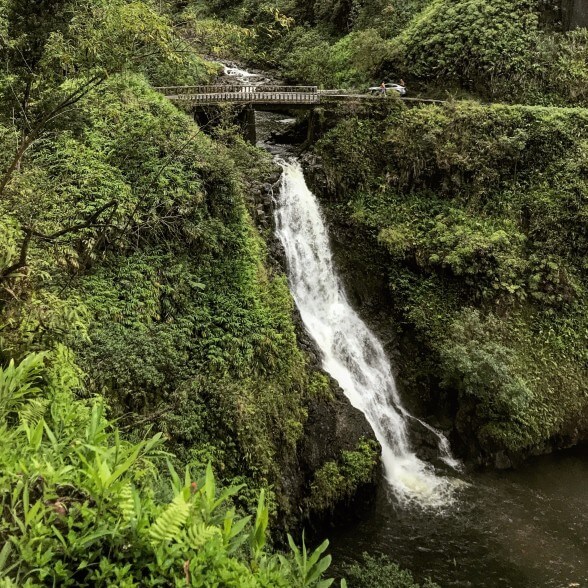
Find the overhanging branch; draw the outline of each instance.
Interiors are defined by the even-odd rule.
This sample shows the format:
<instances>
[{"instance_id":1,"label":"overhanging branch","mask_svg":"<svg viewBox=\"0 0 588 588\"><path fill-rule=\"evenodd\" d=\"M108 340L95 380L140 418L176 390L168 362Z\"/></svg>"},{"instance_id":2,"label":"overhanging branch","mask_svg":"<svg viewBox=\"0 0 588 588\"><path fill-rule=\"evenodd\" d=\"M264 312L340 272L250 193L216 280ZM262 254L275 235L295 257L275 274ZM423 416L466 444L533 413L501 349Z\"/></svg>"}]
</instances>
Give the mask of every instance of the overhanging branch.
<instances>
[{"instance_id":1,"label":"overhanging branch","mask_svg":"<svg viewBox=\"0 0 588 588\"><path fill-rule=\"evenodd\" d=\"M45 234L37 231L30 227L24 228L24 238L21 245L19 257L16 262L0 271L0 281L10 279L15 272L22 268L26 267L28 252L32 239L35 238L45 242L53 242L59 238L71 233L75 233L87 228L94 228L100 216L106 211L110 209L116 210L118 203L114 200L107 203L94 212L86 221L60 230L50 234Z\"/></svg>"}]
</instances>

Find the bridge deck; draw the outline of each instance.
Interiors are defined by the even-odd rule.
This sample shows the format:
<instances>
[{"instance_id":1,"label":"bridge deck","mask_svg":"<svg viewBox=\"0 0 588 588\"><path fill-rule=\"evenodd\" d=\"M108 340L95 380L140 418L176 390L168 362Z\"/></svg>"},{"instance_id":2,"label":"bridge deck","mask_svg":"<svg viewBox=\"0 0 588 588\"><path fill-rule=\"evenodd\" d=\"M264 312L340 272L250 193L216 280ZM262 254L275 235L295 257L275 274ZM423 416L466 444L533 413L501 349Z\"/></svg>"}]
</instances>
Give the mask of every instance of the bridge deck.
<instances>
[{"instance_id":1,"label":"bridge deck","mask_svg":"<svg viewBox=\"0 0 588 588\"><path fill-rule=\"evenodd\" d=\"M383 96L366 94L349 93L339 90L319 90L314 86L277 86L262 85L258 86L228 85L216 85L214 86L172 86L155 88L170 100L197 105L213 105L225 103L235 103L250 104L268 107L287 107L300 108L311 107L327 100L339 101L354 100L382 100ZM406 98L402 101L412 103L428 103L439 104L446 101L418 98Z\"/></svg>"},{"instance_id":2,"label":"bridge deck","mask_svg":"<svg viewBox=\"0 0 588 588\"><path fill-rule=\"evenodd\" d=\"M156 88L172 101L186 102L204 105L209 104L216 104L229 102L238 103L277 104L306 104L310 105L320 103L320 97L317 87L293 86L228 86L162 87L164 88Z\"/></svg>"}]
</instances>

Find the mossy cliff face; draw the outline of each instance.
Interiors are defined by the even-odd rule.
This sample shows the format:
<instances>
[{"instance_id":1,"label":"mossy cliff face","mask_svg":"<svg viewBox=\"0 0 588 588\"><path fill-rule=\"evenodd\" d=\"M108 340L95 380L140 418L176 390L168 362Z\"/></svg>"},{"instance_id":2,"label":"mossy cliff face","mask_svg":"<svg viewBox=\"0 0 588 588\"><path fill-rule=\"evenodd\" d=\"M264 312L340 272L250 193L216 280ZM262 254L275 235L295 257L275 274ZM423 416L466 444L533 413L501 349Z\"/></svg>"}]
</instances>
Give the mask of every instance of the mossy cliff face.
<instances>
[{"instance_id":1,"label":"mossy cliff face","mask_svg":"<svg viewBox=\"0 0 588 588\"><path fill-rule=\"evenodd\" d=\"M271 488L273 503L285 526L299 517L308 506L314 475L326 462L342 460L345 451L354 451L362 439L371 435L366 424L325 378L297 331L295 311L283 270L270 259L265 240L271 229L258 212L264 184L277 174L269 156L245 143L233 129L220 126L212 139L139 76L112 76L101 93L81 104L75 126L52 142L40 142L31 149L26 166L13 182L0 209L0 248L9 265L18 254L24 228L34 210L35 229L48 235L81 222L91 213L112 202L100 222L55 243L36 239L29 250L26 276L19 276L1 299L3 356L13 357L63 344L75 350L79 367L85 372L87 392L104 395L124 431L137 436L149 428L165 432L179 465L205 466L209 460L223 481L247 481L252 501L259 487Z\"/></svg>"},{"instance_id":2,"label":"mossy cliff face","mask_svg":"<svg viewBox=\"0 0 588 588\"><path fill-rule=\"evenodd\" d=\"M587 436L588 380L586 346L586 298L588 242L585 227L588 204L586 131L588 111L582 109L494 106L462 103L406 109L394 105L385 119L353 115L338 123L316 146L315 188L324 195L339 242L351 236L346 273L351 292L366 308L381 337L389 342L401 385L410 404L433 414L453 416L456 441L471 458L506 467L528 454L574 443ZM370 296L363 279L349 274L363 263L377 294Z\"/></svg>"}]
</instances>

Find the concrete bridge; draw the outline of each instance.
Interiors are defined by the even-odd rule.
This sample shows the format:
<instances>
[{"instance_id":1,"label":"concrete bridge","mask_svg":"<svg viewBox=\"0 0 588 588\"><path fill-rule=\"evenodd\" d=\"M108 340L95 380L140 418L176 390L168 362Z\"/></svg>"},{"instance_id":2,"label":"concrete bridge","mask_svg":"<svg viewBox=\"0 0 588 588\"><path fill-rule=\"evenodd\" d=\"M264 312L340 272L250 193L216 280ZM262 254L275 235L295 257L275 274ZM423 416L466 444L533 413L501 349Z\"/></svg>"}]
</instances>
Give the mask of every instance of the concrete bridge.
<instances>
[{"instance_id":1,"label":"concrete bridge","mask_svg":"<svg viewBox=\"0 0 588 588\"><path fill-rule=\"evenodd\" d=\"M194 106L216 105L226 103L232 103L248 105L253 105L259 110L279 106L289 109L304 108L311 108L321 102L321 94L316 86L289 86L267 85L211 85L209 86L175 86L156 88L172 101L185 103Z\"/></svg>"},{"instance_id":2,"label":"concrete bridge","mask_svg":"<svg viewBox=\"0 0 588 588\"><path fill-rule=\"evenodd\" d=\"M320 90L315 86L246 85L209 85L207 86L169 86L155 88L170 100L196 106L216 105L226 103L233 103L247 105L252 105L259 110L279 108L289 110L299 108L309 109L326 101L363 100L375 100L382 99L381 95L363 94L341 90ZM441 103L445 101L428 99L402 97L403 101L409 103Z\"/></svg>"},{"instance_id":3,"label":"concrete bridge","mask_svg":"<svg viewBox=\"0 0 588 588\"><path fill-rule=\"evenodd\" d=\"M360 94L338 90L320 90L315 86L248 85L209 85L205 86L169 86L155 88L170 100L194 108L227 104L243 105L238 117L247 139L255 145L256 139L255 111L284 112L301 109L310 111L309 126L309 139L313 132L314 126L313 109L322 104L346 101L379 101L383 99L382 95ZM442 103L445 101L417 98L402 97L402 102L413 105L424 103Z\"/></svg>"}]
</instances>

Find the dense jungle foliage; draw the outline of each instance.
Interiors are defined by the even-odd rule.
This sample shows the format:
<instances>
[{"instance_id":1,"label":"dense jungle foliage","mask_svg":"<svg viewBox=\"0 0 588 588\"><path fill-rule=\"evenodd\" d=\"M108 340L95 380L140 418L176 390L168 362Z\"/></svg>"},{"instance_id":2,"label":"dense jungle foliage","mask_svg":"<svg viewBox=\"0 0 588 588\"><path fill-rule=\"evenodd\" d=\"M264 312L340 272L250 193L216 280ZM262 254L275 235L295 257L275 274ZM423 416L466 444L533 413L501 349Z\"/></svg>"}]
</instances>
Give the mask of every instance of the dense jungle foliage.
<instances>
[{"instance_id":1,"label":"dense jungle foliage","mask_svg":"<svg viewBox=\"0 0 588 588\"><path fill-rule=\"evenodd\" d=\"M537 104L586 104L588 80L588 37L586 29L568 30L562 0L362 0L280 0L270 3L252 0L203 2L197 0L190 4L189 12L203 18L211 28L217 18L230 19L241 33L237 40L236 32L226 35L235 41L221 45L207 44L205 35L200 38L209 51L227 54L236 53L262 65L274 67L289 80L333 88L364 88L384 79L391 81L406 80L411 92L437 97L478 95L486 99Z\"/></svg>"},{"instance_id":2,"label":"dense jungle foliage","mask_svg":"<svg viewBox=\"0 0 588 588\"><path fill-rule=\"evenodd\" d=\"M328 586L326 543L309 553L297 534L282 554L268 536L269 520L278 523L280 537L316 512L328 512L371 480L378 463L378 445L368 438L349 438L344 446L321 438L321 459L311 468L306 461L309 414L320 404L324 414L335 413L335 391L299 344L285 275L268 253L266 229L256 225L259 192L276 174L270 157L241 139L230 109L219 109L202 127L153 89L161 85L209 83L222 69L213 59L232 58L275 70L287 81L363 91L378 81L405 79L412 94L451 99L445 105L408 108L391 99L369 110L358 106L321 112L324 135L314 151L322 162L333 221L352 228L365 245L366 260L384 267L399 341L412 340L410 361L398 366L407 389L433 408L443 402L455 418L456 436L471 456L506 465L527 453L576 442L587 430L587 215L588 32L571 26L565 7L575 0L278 0L0 0L0 497L0 586ZM386 560L365 555L363 564L348 569L350 586L417 587L410 575Z\"/></svg>"},{"instance_id":3,"label":"dense jungle foliage","mask_svg":"<svg viewBox=\"0 0 588 588\"><path fill-rule=\"evenodd\" d=\"M587 377L585 230L586 200L585 140L588 87L588 32L570 20L572 9L581 11L573 0L402 0L284 0L271 4L250 1L192 3L189 10L204 17L228 19L250 33L240 41L241 51L258 62L276 67L288 80L361 90L382 80L407 80L409 95L450 99L446 105L403 108L393 100L388 106L324 107L322 127L330 130L316 147L337 224L363 229L368 250L364 261L376 259L387 275L400 340L412 339L410 349L420 354L421 363L399 361L400 376L412 394L429 400L429 409L443 404L455 418L458 435L471 455L506 465L528 452L575 442L585 434L588 405ZM354 244L349 246L348 257L356 255ZM501 103L494 106L482 105L474 101Z\"/></svg>"},{"instance_id":4,"label":"dense jungle foliage","mask_svg":"<svg viewBox=\"0 0 588 588\"><path fill-rule=\"evenodd\" d=\"M395 564L391 562L384 556L375 557L368 554L364 553L360 562L346 566L345 571L351 586L358 588L438 588L440 587L428 579L422 584L416 583L410 573L401 569Z\"/></svg>"},{"instance_id":5,"label":"dense jungle foliage","mask_svg":"<svg viewBox=\"0 0 588 588\"><path fill-rule=\"evenodd\" d=\"M549 438L572 443L582 428L588 407L587 374L588 325L586 289L588 285L586 223L588 189L586 135L588 128L588 110L505 105L483 106L471 101L423 108L391 107L382 119L350 117L325 135L317 147L338 219L361 227L367 243L379 251L377 259L385 268L392 304L400 330L414 333L419 361L405 375L416 394L440 389L457 397L456 428L472 455L491 457L505 451L511 456L541 447Z\"/></svg>"},{"instance_id":6,"label":"dense jungle foliage","mask_svg":"<svg viewBox=\"0 0 588 588\"><path fill-rule=\"evenodd\" d=\"M267 154L246 144L232 125L231 113L218 113L209 128L201 127L152 88L160 84L210 82L220 65L204 60L191 44L176 3L126 0L0 1L1 56L0 93L0 462L2 502L0 573L1 585L138 585L328 586L321 578L329 563L318 550L312 558L293 544L291 556L270 555L265 549L267 518L280 516L281 532L319 506L329 509L355 492L349 481L329 487L329 499L318 498L312 470L299 471L299 459L309 407L320 402L328 409L333 398L331 386L298 345L286 278L268 256L265 243L255 223L255 194L276 172ZM370 480L378 461L377 448L372 441L348 438L346 452L332 443L317 469L357 457L353 474L358 485ZM174 472L186 469L207 473L204 485L180 481ZM248 541L248 519L234 515L254 511L261 490L264 496ZM165 439L170 472L162 459L161 439ZM214 476L225 489L216 497ZM163 490L171 480L174 492Z\"/></svg>"},{"instance_id":7,"label":"dense jungle foliage","mask_svg":"<svg viewBox=\"0 0 588 588\"><path fill-rule=\"evenodd\" d=\"M115 425L105 417L105 402L97 397L86 400L78 398L84 379L70 352L60 345L50 354L40 353L27 355L18 366L13 362L0 371L0 493L3 516L0 522L0 584L3 588L49 586L114 586L121 588L156 586L299 587L314 586L326 588L334 581L319 579L330 564L330 556L323 557L327 541L311 553L297 547L290 536L291 555L271 554L266 547L269 510L262 490L255 517L238 515L230 500L243 488L237 485L218 490L210 464L201 480L193 477L189 467L181 478L168 460L168 480L160 473L168 455L163 449L161 432L137 442L124 441Z\"/></svg>"}]
</instances>

